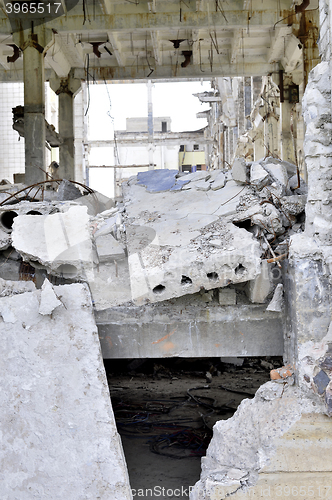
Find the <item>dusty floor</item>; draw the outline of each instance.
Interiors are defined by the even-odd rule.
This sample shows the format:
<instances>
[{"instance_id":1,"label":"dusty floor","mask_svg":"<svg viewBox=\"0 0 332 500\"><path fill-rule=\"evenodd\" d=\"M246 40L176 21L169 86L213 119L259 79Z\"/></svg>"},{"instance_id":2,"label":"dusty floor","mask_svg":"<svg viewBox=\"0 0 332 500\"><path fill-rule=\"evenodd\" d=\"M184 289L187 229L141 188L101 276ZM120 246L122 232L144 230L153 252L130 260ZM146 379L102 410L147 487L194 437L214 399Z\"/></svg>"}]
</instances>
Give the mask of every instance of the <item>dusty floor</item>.
<instances>
[{"instance_id":1,"label":"dusty floor","mask_svg":"<svg viewBox=\"0 0 332 500\"><path fill-rule=\"evenodd\" d=\"M200 460L211 438L213 425L217 420L230 418L242 400L253 395L259 386L269 380L269 370L282 364L280 359L259 360L251 358L245 360L243 366L226 365L216 358L208 360L148 360L134 370L135 365L141 361L118 360L114 362L110 360L105 362L114 412L124 448L134 498L139 498L156 500L160 498L188 498L189 487L194 485L199 479L201 467Z\"/></svg>"}]
</instances>

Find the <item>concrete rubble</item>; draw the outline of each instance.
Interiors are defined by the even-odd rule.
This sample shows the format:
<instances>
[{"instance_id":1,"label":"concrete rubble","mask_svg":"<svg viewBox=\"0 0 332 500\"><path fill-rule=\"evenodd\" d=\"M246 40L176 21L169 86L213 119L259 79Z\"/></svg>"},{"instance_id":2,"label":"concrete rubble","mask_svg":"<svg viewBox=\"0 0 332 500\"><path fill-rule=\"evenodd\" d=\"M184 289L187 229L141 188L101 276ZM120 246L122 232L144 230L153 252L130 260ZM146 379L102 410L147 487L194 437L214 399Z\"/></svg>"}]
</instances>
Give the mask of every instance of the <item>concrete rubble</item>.
<instances>
[{"instance_id":1,"label":"concrete rubble","mask_svg":"<svg viewBox=\"0 0 332 500\"><path fill-rule=\"evenodd\" d=\"M81 195L81 191L68 181L62 181L57 192L46 201L22 201L8 206L4 203L0 208L0 242L2 251L26 262L44 274L71 281L85 281L89 284L96 310L132 303L138 305L158 302L199 292L208 294L209 290L228 288L231 292L220 293L221 304L235 305L234 288L242 283L247 285L244 289L251 303L265 303L273 295L275 284L271 278L271 269L277 264L266 261L281 253L287 254L287 242L290 235L303 229L305 200L305 184L301 184L301 194L297 194L297 185L290 189L290 181L297 173L294 165L272 158L263 159L258 162L248 163L239 157L228 172L217 170L201 171L185 174L168 170L155 170L140 173L123 184L123 200L117 204L97 193Z\"/></svg>"},{"instance_id":2,"label":"concrete rubble","mask_svg":"<svg viewBox=\"0 0 332 500\"><path fill-rule=\"evenodd\" d=\"M32 282L0 281L0 318L2 345L0 402L4 415L0 423L1 441L0 452L1 474L1 497L10 500L19 499L45 498L74 500L79 499L132 500L127 471L120 439L116 430L94 317L90 293L86 284L77 283L53 287L46 279L41 290L37 290Z\"/></svg>"},{"instance_id":3,"label":"concrete rubble","mask_svg":"<svg viewBox=\"0 0 332 500\"><path fill-rule=\"evenodd\" d=\"M273 380L260 387L252 400L244 399L231 419L218 421L214 426L212 438L205 457L202 458L202 470L201 477L191 492L190 500L223 500L229 497L236 499L247 498L288 498L288 491L293 491L293 497L297 496L296 489L300 486L307 491L310 485L312 494L315 489L317 498L319 489L326 488L330 483L332 475L332 460L328 450L331 445L332 436L329 418L325 414L322 402L318 403L309 397L300 389L285 379L280 384ZM310 439L307 438L310 431Z\"/></svg>"}]
</instances>

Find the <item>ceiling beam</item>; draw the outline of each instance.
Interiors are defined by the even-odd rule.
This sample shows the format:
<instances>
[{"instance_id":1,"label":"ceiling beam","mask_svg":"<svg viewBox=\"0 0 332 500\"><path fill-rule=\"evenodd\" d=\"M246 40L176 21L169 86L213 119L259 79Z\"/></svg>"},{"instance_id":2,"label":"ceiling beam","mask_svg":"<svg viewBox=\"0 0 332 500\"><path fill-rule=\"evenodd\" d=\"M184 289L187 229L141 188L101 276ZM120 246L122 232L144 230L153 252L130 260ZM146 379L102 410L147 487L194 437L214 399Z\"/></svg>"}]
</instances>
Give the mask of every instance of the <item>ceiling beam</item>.
<instances>
[{"instance_id":1,"label":"ceiling beam","mask_svg":"<svg viewBox=\"0 0 332 500\"><path fill-rule=\"evenodd\" d=\"M46 47L46 53L45 60L48 64L54 71L59 78L63 78L67 77L70 72L71 66L59 42L57 34L54 37L54 42L55 43L51 42L49 48Z\"/></svg>"},{"instance_id":2,"label":"ceiling beam","mask_svg":"<svg viewBox=\"0 0 332 500\"><path fill-rule=\"evenodd\" d=\"M119 42L117 34L114 33L110 31L107 31L107 35L110 43L112 47L114 55L115 55L117 62L120 67L125 66L126 62L126 58L121 48L120 42Z\"/></svg>"},{"instance_id":3,"label":"ceiling beam","mask_svg":"<svg viewBox=\"0 0 332 500\"><path fill-rule=\"evenodd\" d=\"M162 53L160 49L159 38L159 36L157 32L153 31L150 32L151 37L151 41L153 49L154 57L157 65L161 65L162 63Z\"/></svg>"},{"instance_id":4,"label":"ceiling beam","mask_svg":"<svg viewBox=\"0 0 332 500\"><path fill-rule=\"evenodd\" d=\"M199 30L192 30L192 40L193 64L195 65L199 65L200 63L200 52L199 54L200 48L200 34Z\"/></svg>"},{"instance_id":5,"label":"ceiling beam","mask_svg":"<svg viewBox=\"0 0 332 500\"><path fill-rule=\"evenodd\" d=\"M268 54L268 62L276 62L282 59L283 55L284 55L285 49L287 42L287 38L292 32L292 26L280 26L275 29L274 36Z\"/></svg>"},{"instance_id":6,"label":"ceiling beam","mask_svg":"<svg viewBox=\"0 0 332 500\"><path fill-rule=\"evenodd\" d=\"M205 62L201 65L190 64L183 69L180 65L156 66L153 75L154 80L175 78L179 80L196 79L211 77L262 76L278 71L277 65L260 62L252 62L244 61L239 64L232 64L225 62L214 67L212 72L210 65ZM125 67L92 67L90 68L95 76L96 80L104 78L109 81L116 80L147 80L151 69L146 65L131 66ZM85 69L78 68L74 68L74 78L85 79Z\"/></svg>"},{"instance_id":7,"label":"ceiling beam","mask_svg":"<svg viewBox=\"0 0 332 500\"><path fill-rule=\"evenodd\" d=\"M227 19L219 12L187 12L182 17L181 21L178 13L173 12L134 14L133 13L120 15L101 15L97 13L95 17L91 17L90 22L84 22L84 18L83 14L68 15L53 19L45 23L46 26L63 33L73 32L78 34L90 31L113 31L118 32L130 30L141 30L146 32L148 30L174 30L210 28L212 25L216 30L219 26L225 29L238 29L246 28L248 20L247 12L239 10L234 11L226 11ZM253 12L250 21L251 28L255 27L268 28L274 25L276 17L275 10L262 10ZM14 30L7 19L0 19L0 33L9 34ZM17 27L19 30L19 21L17 21Z\"/></svg>"},{"instance_id":8,"label":"ceiling beam","mask_svg":"<svg viewBox=\"0 0 332 500\"><path fill-rule=\"evenodd\" d=\"M240 48L243 42L243 30L241 29L239 30L234 30L232 43L231 52L230 62L233 64L236 63Z\"/></svg>"}]
</instances>

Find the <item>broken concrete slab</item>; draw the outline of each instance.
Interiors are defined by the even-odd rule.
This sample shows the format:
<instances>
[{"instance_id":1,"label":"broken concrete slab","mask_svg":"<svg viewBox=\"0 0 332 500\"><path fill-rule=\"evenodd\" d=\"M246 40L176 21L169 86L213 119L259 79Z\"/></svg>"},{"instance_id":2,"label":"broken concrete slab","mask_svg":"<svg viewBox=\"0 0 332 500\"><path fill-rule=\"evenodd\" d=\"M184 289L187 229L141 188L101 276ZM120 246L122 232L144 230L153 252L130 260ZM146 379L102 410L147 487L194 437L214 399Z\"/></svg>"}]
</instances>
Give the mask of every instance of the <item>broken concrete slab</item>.
<instances>
[{"instance_id":1,"label":"broken concrete slab","mask_svg":"<svg viewBox=\"0 0 332 500\"><path fill-rule=\"evenodd\" d=\"M31 281L11 281L0 278L0 297L10 296L22 293L34 291L36 289L35 284Z\"/></svg>"},{"instance_id":2,"label":"broken concrete slab","mask_svg":"<svg viewBox=\"0 0 332 500\"><path fill-rule=\"evenodd\" d=\"M195 182L195 184L194 185L196 190L207 191L210 189L210 183L203 180L204 181Z\"/></svg>"},{"instance_id":3,"label":"broken concrete slab","mask_svg":"<svg viewBox=\"0 0 332 500\"><path fill-rule=\"evenodd\" d=\"M190 173L187 174L182 177L181 178L182 182L183 180L195 182L202 180L206 180L209 179L211 175L209 171L205 171L201 170L203 171L198 171Z\"/></svg>"},{"instance_id":4,"label":"broken concrete slab","mask_svg":"<svg viewBox=\"0 0 332 500\"><path fill-rule=\"evenodd\" d=\"M262 189L269 181L269 173L261 166L259 162L254 162L251 164L250 171L250 184L254 186L258 189Z\"/></svg>"},{"instance_id":5,"label":"broken concrete slab","mask_svg":"<svg viewBox=\"0 0 332 500\"><path fill-rule=\"evenodd\" d=\"M262 260L261 267L261 271L259 275L253 280L249 281L246 291L250 302L255 303L265 303L266 300L271 290L272 286L271 279L272 281L271 270L271 265L269 265L266 259Z\"/></svg>"},{"instance_id":6,"label":"broken concrete slab","mask_svg":"<svg viewBox=\"0 0 332 500\"><path fill-rule=\"evenodd\" d=\"M268 158L260 164L264 167L264 168L276 182L286 190L289 189L289 179L287 169L283 162L277 161L279 160L272 161L271 158Z\"/></svg>"},{"instance_id":7,"label":"broken concrete slab","mask_svg":"<svg viewBox=\"0 0 332 500\"><path fill-rule=\"evenodd\" d=\"M112 210L115 206L114 200L105 196L97 192L95 192L75 199L75 203L82 205L87 207L89 216L94 216L108 210Z\"/></svg>"},{"instance_id":8,"label":"broken concrete slab","mask_svg":"<svg viewBox=\"0 0 332 500\"><path fill-rule=\"evenodd\" d=\"M48 279L45 279L41 289L40 304L38 312L43 315L51 315L54 309L62 305L62 303L55 294L54 289Z\"/></svg>"},{"instance_id":9,"label":"broken concrete slab","mask_svg":"<svg viewBox=\"0 0 332 500\"><path fill-rule=\"evenodd\" d=\"M218 172L218 175L214 176L213 180L210 179L211 183L211 189L215 191L220 189L224 187L225 186L226 178L224 173L222 172Z\"/></svg>"},{"instance_id":10,"label":"broken concrete slab","mask_svg":"<svg viewBox=\"0 0 332 500\"><path fill-rule=\"evenodd\" d=\"M273 297L271 301L266 310L268 311L281 312L283 308L283 284L279 283L276 287Z\"/></svg>"},{"instance_id":11,"label":"broken concrete slab","mask_svg":"<svg viewBox=\"0 0 332 500\"><path fill-rule=\"evenodd\" d=\"M39 264L53 274L67 278L87 277L93 265L92 243L89 230L89 220L86 207L72 206L67 212L48 215L24 215L16 217L13 225L12 240L13 247L21 254L24 259L32 262L34 266Z\"/></svg>"},{"instance_id":12,"label":"broken concrete slab","mask_svg":"<svg viewBox=\"0 0 332 500\"><path fill-rule=\"evenodd\" d=\"M200 480L193 489L190 495L190 500L215 500L229 496L236 499L261 497L264 491L267 497L276 498L284 485L290 488L300 485L307 489L312 483L316 489L323 480L324 488L330 483L332 459L326 460L326 452L332 439L330 422L327 416L321 414L322 407L318 408L299 388L285 383L268 382L257 390L254 400L244 399L231 419L218 421L213 428L213 436L206 454L202 459L202 471ZM280 497L287 498L287 494Z\"/></svg>"},{"instance_id":13,"label":"broken concrete slab","mask_svg":"<svg viewBox=\"0 0 332 500\"><path fill-rule=\"evenodd\" d=\"M52 316L39 314L41 290L38 290L0 299L2 348L2 355L0 360L1 376L0 404L3 414L0 423L1 436L0 459L1 468L0 487L2 496L10 500L17 498L28 500L34 498L73 499L132 500L127 470L120 440L115 425L93 312L89 290L83 283L55 287L55 291L63 304L54 310ZM11 312L13 317L2 317L5 309ZM15 349L13 349L13 326L15 330Z\"/></svg>"},{"instance_id":14,"label":"broken concrete slab","mask_svg":"<svg viewBox=\"0 0 332 500\"><path fill-rule=\"evenodd\" d=\"M96 244L96 248L98 256L99 262L106 262L110 260L117 260L125 258L125 253L123 248L121 244L110 234L106 234L95 237Z\"/></svg>"},{"instance_id":15,"label":"broken concrete slab","mask_svg":"<svg viewBox=\"0 0 332 500\"><path fill-rule=\"evenodd\" d=\"M177 170L159 169L154 170L145 172L139 172L137 175L137 184L141 185L146 187L148 192L161 192L166 191L172 188L176 182L176 176L179 172Z\"/></svg>"},{"instance_id":16,"label":"broken concrete slab","mask_svg":"<svg viewBox=\"0 0 332 500\"><path fill-rule=\"evenodd\" d=\"M242 184L246 184L248 179L247 178L247 171L248 173L246 162L244 158L236 158L234 161L232 168L231 173L233 180L237 182Z\"/></svg>"}]
</instances>

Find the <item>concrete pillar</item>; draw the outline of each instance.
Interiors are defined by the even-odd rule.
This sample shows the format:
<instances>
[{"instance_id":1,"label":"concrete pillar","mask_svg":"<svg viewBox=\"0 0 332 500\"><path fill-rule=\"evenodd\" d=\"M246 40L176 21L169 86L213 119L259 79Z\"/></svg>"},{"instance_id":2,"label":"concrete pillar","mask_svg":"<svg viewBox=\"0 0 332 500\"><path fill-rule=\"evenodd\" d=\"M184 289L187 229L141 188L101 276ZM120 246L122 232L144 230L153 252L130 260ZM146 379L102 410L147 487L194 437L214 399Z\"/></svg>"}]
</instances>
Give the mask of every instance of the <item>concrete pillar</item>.
<instances>
[{"instance_id":1,"label":"concrete pillar","mask_svg":"<svg viewBox=\"0 0 332 500\"><path fill-rule=\"evenodd\" d=\"M281 150L281 159L292 163L296 164L296 114L293 110L293 104L286 101L280 103L280 120ZM293 124L291 124L291 115L293 118ZM292 135L291 125L293 130L293 134Z\"/></svg>"},{"instance_id":2,"label":"concrete pillar","mask_svg":"<svg viewBox=\"0 0 332 500\"><path fill-rule=\"evenodd\" d=\"M258 161L266 156L266 151L264 145L264 141L263 134L262 130L257 130L256 133L253 144L254 144L254 161Z\"/></svg>"},{"instance_id":3,"label":"concrete pillar","mask_svg":"<svg viewBox=\"0 0 332 500\"><path fill-rule=\"evenodd\" d=\"M264 122L264 142L267 150L266 154L270 156L279 157L279 148L280 140L279 142L278 123L277 118L271 114Z\"/></svg>"},{"instance_id":4,"label":"concrete pillar","mask_svg":"<svg viewBox=\"0 0 332 500\"><path fill-rule=\"evenodd\" d=\"M153 110L152 93L152 89L153 85L150 79L147 84L148 96L148 140L149 162L149 170L153 170L154 168L154 154L153 131Z\"/></svg>"},{"instance_id":5,"label":"concrete pillar","mask_svg":"<svg viewBox=\"0 0 332 500\"><path fill-rule=\"evenodd\" d=\"M66 79L55 79L50 81L51 88L54 90L59 97L59 111L58 115L59 133L63 141L59 149L59 177L69 180L75 180L74 140L74 98L75 96L81 88L81 81L68 76Z\"/></svg>"},{"instance_id":6,"label":"concrete pillar","mask_svg":"<svg viewBox=\"0 0 332 500\"><path fill-rule=\"evenodd\" d=\"M45 32L35 30L35 33L29 34L25 31L21 32L19 42L20 47L23 51L24 104L24 123L25 145L25 184L30 185L42 181L46 179L45 170L45 107L44 64L44 56L43 52L45 44Z\"/></svg>"}]
</instances>

